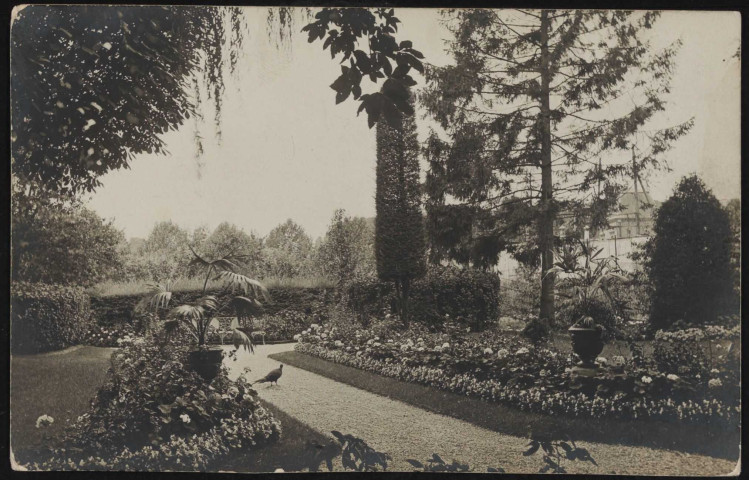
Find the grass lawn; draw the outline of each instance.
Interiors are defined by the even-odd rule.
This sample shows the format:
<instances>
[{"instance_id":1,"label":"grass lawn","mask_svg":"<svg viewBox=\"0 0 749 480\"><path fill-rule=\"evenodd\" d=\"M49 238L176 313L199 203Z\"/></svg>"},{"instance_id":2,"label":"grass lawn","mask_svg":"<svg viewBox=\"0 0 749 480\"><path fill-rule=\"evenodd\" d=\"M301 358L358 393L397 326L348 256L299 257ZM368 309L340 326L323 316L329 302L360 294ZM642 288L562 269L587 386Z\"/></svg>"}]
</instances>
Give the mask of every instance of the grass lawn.
<instances>
[{"instance_id":1,"label":"grass lawn","mask_svg":"<svg viewBox=\"0 0 749 480\"><path fill-rule=\"evenodd\" d=\"M725 431L707 426L682 425L662 422L626 421L607 419L579 419L525 412L505 406L416 384L404 382L296 352L283 352L269 356L276 360L320 375L348 385L440 414L456 418L493 431L518 436L527 436L532 432L550 435L568 433L575 440L676 450L688 453L698 453L721 458L736 459L739 453L740 433L738 427L732 431Z\"/></svg>"},{"instance_id":2,"label":"grass lawn","mask_svg":"<svg viewBox=\"0 0 749 480\"><path fill-rule=\"evenodd\" d=\"M16 460L22 463L36 459L36 451L40 446L43 434L34 426L38 417L45 414L54 418L54 422L48 429L48 434L52 438L63 433L65 427L75 421L77 417L87 411L91 400L100 386L104 382L113 348L85 347L37 355L14 355L11 359L11 444ZM340 449L330 438L315 431L271 405L263 402L264 406L282 423L282 437L277 443L229 458L219 467L223 471L252 472L271 472L280 467L287 471L308 470L312 464L317 465L326 458L336 458L340 453ZM333 465L340 465L340 459L333 460ZM324 462L320 468L327 470Z\"/></svg>"},{"instance_id":3,"label":"grass lawn","mask_svg":"<svg viewBox=\"0 0 749 480\"><path fill-rule=\"evenodd\" d=\"M22 457L24 451L38 447L42 437L41 431L35 427L37 418L45 414L54 418L54 422L47 430L51 437L61 434L66 426L74 422L77 417L87 411L90 401L104 380L109 364L110 355L115 349L84 346L61 351L35 355L13 355L11 359L11 379L10 396L11 418L11 447L18 458Z\"/></svg>"}]
</instances>

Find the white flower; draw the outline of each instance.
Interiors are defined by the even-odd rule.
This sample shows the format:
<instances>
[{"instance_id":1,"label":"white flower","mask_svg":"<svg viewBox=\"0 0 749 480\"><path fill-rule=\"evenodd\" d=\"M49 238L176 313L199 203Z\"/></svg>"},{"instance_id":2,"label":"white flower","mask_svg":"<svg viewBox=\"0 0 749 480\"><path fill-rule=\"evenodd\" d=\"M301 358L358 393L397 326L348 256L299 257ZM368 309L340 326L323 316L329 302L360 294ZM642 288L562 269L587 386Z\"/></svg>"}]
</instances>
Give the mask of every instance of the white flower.
<instances>
[{"instance_id":1,"label":"white flower","mask_svg":"<svg viewBox=\"0 0 749 480\"><path fill-rule=\"evenodd\" d=\"M708 386L711 388L717 388L721 386L722 386L722 381L719 379L710 379L708 382Z\"/></svg>"},{"instance_id":2,"label":"white flower","mask_svg":"<svg viewBox=\"0 0 749 480\"><path fill-rule=\"evenodd\" d=\"M180 419L186 424L189 424L191 421L191 419L189 415L185 413L180 415Z\"/></svg>"},{"instance_id":3,"label":"white flower","mask_svg":"<svg viewBox=\"0 0 749 480\"><path fill-rule=\"evenodd\" d=\"M327 334L325 333L323 333L320 335L323 339L327 338Z\"/></svg>"},{"instance_id":4,"label":"white flower","mask_svg":"<svg viewBox=\"0 0 749 480\"><path fill-rule=\"evenodd\" d=\"M38 429L42 427L46 427L54 423L54 418L50 416L45 414L38 417L36 421L36 428Z\"/></svg>"},{"instance_id":5,"label":"white flower","mask_svg":"<svg viewBox=\"0 0 749 480\"><path fill-rule=\"evenodd\" d=\"M618 356L614 356L612 360L615 365L624 365L625 363L625 359L623 356L617 355Z\"/></svg>"},{"instance_id":6,"label":"white flower","mask_svg":"<svg viewBox=\"0 0 749 480\"><path fill-rule=\"evenodd\" d=\"M517 350L516 355L520 355L529 353L529 349L525 347L521 347L521 348Z\"/></svg>"},{"instance_id":7,"label":"white flower","mask_svg":"<svg viewBox=\"0 0 749 480\"><path fill-rule=\"evenodd\" d=\"M393 340L392 339L388 339L387 342L388 344L392 344L393 342Z\"/></svg>"},{"instance_id":8,"label":"white flower","mask_svg":"<svg viewBox=\"0 0 749 480\"><path fill-rule=\"evenodd\" d=\"M642 383L649 384L652 382L652 378L648 376L643 376L641 379Z\"/></svg>"},{"instance_id":9,"label":"white flower","mask_svg":"<svg viewBox=\"0 0 749 480\"><path fill-rule=\"evenodd\" d=\"M417 351L422 352L424 351L424 347L418 347Z\"/></svg>"},{"instance_id":10,"label":"white flower","mask_svg":"<svg viewBox=\"0 0 749 480\"><path fill-rule=\"evenodd\" d=\"M238 387L232 386L227 390L227 394L231 396L232 397L236 397L239 393Z\"/></svg>"},{"instance_id":11,"label":"white flower","mask_svg":"<svg viewBox=\"0 0 749 480\"><path fill-rule=\"evenodd\" d=\"M315 324L311 324L310 327L314 329L318 329L321 327L318 324L314 323Z\"/></svg>"},{"instance_id":12,"label":"white flower","mask_svg":"<svg viewBox=\"0 0 749 480\"><path fill-rule=\"evenodd\" d=\"M297 335L294 335L293 339L296 341L300 341L301 339L301 335L299 334L295 334Z\"/></svg>"},{"instance_id":13,"label":"white flower","mask_svg":"<svg viewBox=\"0 0 749 480\"><path fill-rule=\"evenodd\" d=\"M673 374L668 374L666 378L669 380L674 381L676 381L680 378L677 375Z\"/></svg>"},{"instance_id":14,"label":"white flower","mask_svg":"<svg viewBox=\"0 0 749 480\"><path fill-rule=\"evenodd\" d=\"M448 349L450 348L450 344L447 342L445 342L441 347L444 351L444 349Z\"/></svg>"},{"instance_id":15,"label":"white flower","mask_svg":"<svg viewBox=\"0 0 749 480\"><path fill-rule=\"evenodd\" d=\"M493 354L493 350L490 348L488 347L483 350L484 354L491 355Z\"/></svg>"},{"instance_id":16,"label":"white flower","mask_svg":"<svg viewBox=\"0 0 749 480\"><path fill-rule=\"evenodd\" d=\"M497 356L498 358L502 358L508 356L510 352L506 349L502 348L497 352Z\"/></svg>"},{"instance_id":17,"label":"white flower","mask_svg":"<svg viewBox=\"0 0 749 480\"><path fill-rule=\"evenodd\" d=\"M409 345L407 344L405 344L401 346L401 350L404 352L408 351L409 347Z\"/></svg>"},{"instance_id":18,"label":"white flower","mask_svg":"<svg viewBox=\"0 0 749 480\"><path fill-rule=\"evenodd\" d=\"M339 340L335 340L334 345L335 343L335 346L339 348L343 346L343 343Z\"/></svg>"},{"instance_id":19,"label":"white flower","mask_svg":"<svg viewBox=\"0 0 749 480\"><path fill-rule=\"evenodd\" d=\"M718 374L720 373L718 369L712 368L714 369L711 369L710 373L716 375L714 374Z\"/></svg>"},{"instance_id":20,"label":"white flower","mask_svg":"<svg viewBox=\"0 0 749 480\"><path fill-rule=\"evenodd\" d=\"M419 337L417 340L418 343L422 343L423 342L423 338Z\"/></svg>"},{"instance_id":21,"label":"white flower","mask_svg":"<svg viewBox=\"0 0 749 480\"><path fill-rule=\"evenodd\" d=\"M597 357L596 360L596 362L602 364L602 365L606 365L608 362L608 360L604 357Z\"/></svg>"}]
</instances>

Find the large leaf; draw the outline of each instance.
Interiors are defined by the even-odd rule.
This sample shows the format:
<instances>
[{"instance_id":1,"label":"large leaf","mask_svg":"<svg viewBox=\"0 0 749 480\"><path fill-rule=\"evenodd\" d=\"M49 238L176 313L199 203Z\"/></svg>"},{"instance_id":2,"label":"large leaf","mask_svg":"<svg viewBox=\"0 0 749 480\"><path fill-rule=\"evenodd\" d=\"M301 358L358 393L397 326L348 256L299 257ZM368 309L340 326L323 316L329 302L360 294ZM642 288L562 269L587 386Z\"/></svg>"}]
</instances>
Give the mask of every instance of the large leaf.
<instances>
[{"instance_id":1,"label":"large leaf","mask_svg":"<svg viewBox=\"0 0 749 480\"><path fill-rule=\"evenodd\" d=\"M152 309L161 308L167 308L172 296L171 286L168 282L164 284L151 283L147 284L148 292L144 300L148 307Z\"/></svg>"},{"instance_id":2,"label":"large leaf","mask_svg":"<svg viewBox=\"0 0 749 480\"><path fill-rule=\"evenodd\" d=\"M250 335L251 331L249 329L241 328L235 328L232 332L232 342L237 351L240 347L244 347L248 352L253 353L254 351L254 345L251 339Z\"/></svg>"},{"instance_id":3,"label":"large leaf","mask_svg":"<svg viewBox=\"0 0 749 480\"><path fill-rule=\"evenodd\" d=\"M236 257L232 254L227 255L218 259L210 260L205 259L195 252L192 246L188 246L193 254L193 258L188 265L189 266L198 265L210 269L212 268L218 271L235 271L239 269L239 267L235 262Z\"/></svg>"},{"instance_id":4,"label":"large leaf","mask_svg":"<svg viewBox=\"0 0 749 480\"><path fill-rule=\"evenodd\" d=\"M195 306L200 307L205 311L214 311L218 309L218 301L216 297L212 295L208 295L200 298L194 303Z\"/></svg>"},{"instance_id":5,"label":"large leaf","mask_svg":"<svg viewBox=\"0 0 749 480\"><path fill-rule=\"evenodd\" d=\"M270 296L267 289L258 281L250 278L244 275L229 271L222 271L218 273L218 278L225 282L232 290L241 289L246 295L250 295L256 298L260 298L266 301L270 301Z\"/></svg>"},{"instance_id":6,"label":"large leaf","mask_svg":"<svg viewBox=\"0 0 749 480\"><path fill-rule=\"evenodd\" d=\"M241 320L245 319L249 320L251 316L260 314L263 310L262 304L257 299L242 296L238 296L233 298L230 302L231 307L234 309L237 318Z\"/></svg>"},{"instance_id":7,"label":"large leaf","mask_svg":"<svg viewBox=\"0 0 749 480\"><path fill-rule=\"evenodd\" d=\"M169 313L168 318L174 318L186 321L197 321L201 320L204 316L204 311L201 306L193 305L182 305L172 309Z\"/></svg>"}]
</instances>

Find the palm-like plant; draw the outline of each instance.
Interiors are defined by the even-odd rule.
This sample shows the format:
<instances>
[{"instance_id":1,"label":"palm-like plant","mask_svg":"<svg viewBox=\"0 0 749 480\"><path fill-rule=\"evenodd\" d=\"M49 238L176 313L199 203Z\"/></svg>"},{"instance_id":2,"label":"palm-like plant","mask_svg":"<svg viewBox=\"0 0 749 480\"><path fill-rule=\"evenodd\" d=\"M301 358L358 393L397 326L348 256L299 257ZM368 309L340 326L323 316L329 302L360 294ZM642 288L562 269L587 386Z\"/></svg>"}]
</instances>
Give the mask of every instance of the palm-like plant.
<instances>
[{"instance_id":1,"label":"palm-like plant","mask_svg":"<svg viewBox=\"0 0 749 480\"><path fill-rule=\"evenodd\" d=\"M190 247L193 257L187 268L194 266L204 267L205 279L201 297L192 303L178 306L170 310L163 325L167 335L182 327L193 336L199 348L205 347L207 337L211 330L218 329L219 325L216 314L230 306L236 313L236 318L232 323L232 341L236 349L242 347L251 352L255 351L251 336L250 318L262 310L262 301L270 300L267 289L258 281L236 272L241 268L237 263L243 256L231 253L215 260L207 260L199 255ZM144 301L151 309L167 308L172 297L171 286L167 284L149 284L150 290ZM226 295L207 295L207 284L212 275L215 280L223 281L225 293L241 293L221 302L218 298L226 298Z\"/></svg>"},{"instance_id":2,"label":"palm-like plant","mask_svg":"<svg viewBox=\"0 0 749 480\"><path fill-rule=\"evenodd\" d=\"M558 296L575 305L578 312L591 312L594 302L601 301L609 304L614 311L618 306L610 288L615 282L627 280L618 264L616 257L601 258L602 248L591 247L588 243L578 240L574 243L566 244L556 250L554 264L547 274L555 275L558 280ZM578 321L587 319L589 315L585 314Z\"/></svg>"}]
</instances>

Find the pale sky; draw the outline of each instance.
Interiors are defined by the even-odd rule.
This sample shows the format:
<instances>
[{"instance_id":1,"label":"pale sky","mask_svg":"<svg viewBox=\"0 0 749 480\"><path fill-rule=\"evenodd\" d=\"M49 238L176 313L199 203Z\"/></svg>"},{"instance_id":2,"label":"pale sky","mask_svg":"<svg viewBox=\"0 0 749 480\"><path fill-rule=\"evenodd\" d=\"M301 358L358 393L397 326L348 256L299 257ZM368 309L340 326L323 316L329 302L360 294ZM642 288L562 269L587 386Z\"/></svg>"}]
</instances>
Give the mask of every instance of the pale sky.
<instances>
[{"instance_id":1,"label":"pale sky","mask_svg":"<svg viewBox=\"0 0 749 480\"><path fill-rule=\"evenodd\" d=\"M355 116L358 103L350 99L337 106L330 85L341 72L337 61L332 61L320 42L309 44L298 23L289 48L278 50L268 39L265 8L248 8L250 31L236 77L227 80L222 119L222 141L219 146L210 123L201 127L205 151L200 161L195 161L194 124L191 120L179 130L162 136L171 155L138 155L127 170L119 170L102 177L102 186L86 201L90 207L125 231L127 237L145 237L157 221L170 220L190 229L203 225L212 229L225 220L262 236L289 217L304 227L313 238L324 235L335 208L345 208L350 215L374 217L375 165L374 129L368 129L365 115ZM673 172L652 174L647 183L653 198L664 201L682 176L696 171L720 199L740 197L740 62L732 57L740 43L740 14L728 12L665 12L656 24L655 46L664 46L681 37L684 44L677 58L671 93L663 126L679 123L695 116L693 131L681 138L666 158ZM412 40L415 48L423 52L429 62L440 66L449 62L442 39L447 38L437 10L397 8L396 15L402 21L397 38ZM428 123L418 118L419 133L423 140ZM420 87L424 79L414 72Z\"/></svg>"}]
</instances>

